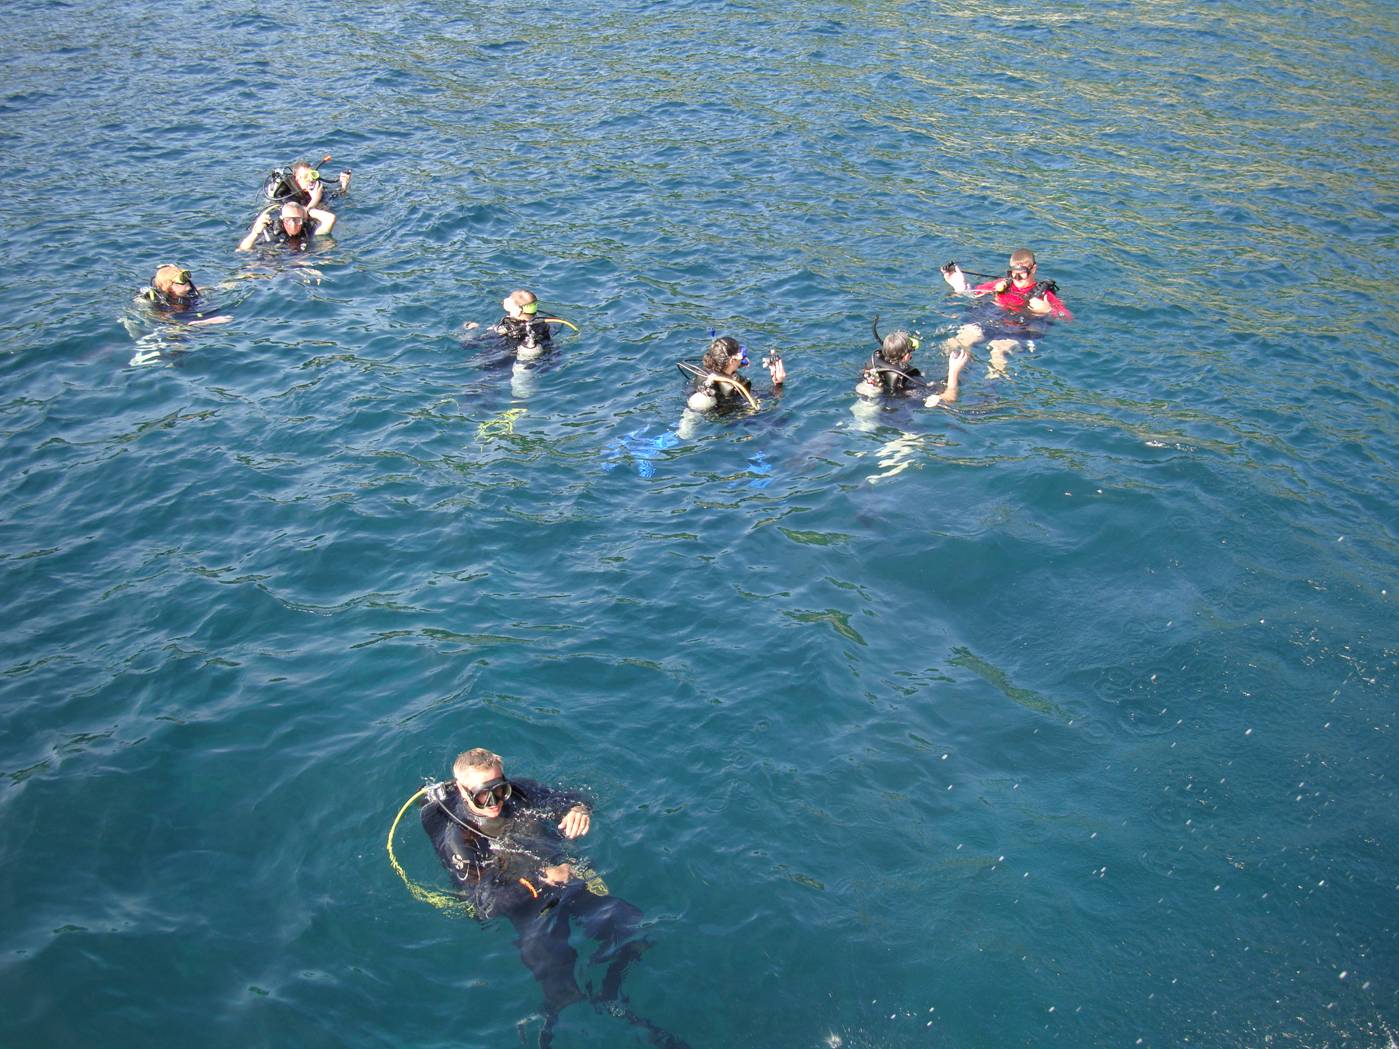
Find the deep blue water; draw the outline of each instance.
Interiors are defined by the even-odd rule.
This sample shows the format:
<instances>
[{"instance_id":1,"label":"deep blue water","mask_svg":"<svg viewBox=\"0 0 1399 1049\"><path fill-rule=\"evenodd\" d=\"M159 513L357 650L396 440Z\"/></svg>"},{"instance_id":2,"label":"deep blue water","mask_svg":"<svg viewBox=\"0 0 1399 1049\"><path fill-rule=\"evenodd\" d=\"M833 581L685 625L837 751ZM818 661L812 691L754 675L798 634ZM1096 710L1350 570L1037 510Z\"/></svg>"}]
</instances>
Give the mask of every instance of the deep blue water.
<instances>
[{"instance_id":1,"label":"deep blue water","mask_svg":"<svg viewBox=\"0 0 1399 1049\"><path fill-rule=\"evenodd\" d=\"M518 773L589 791L598 806L586 853L616 891L645 910L655 946L627 979L631 1006L699 1046L1393 1046L1399 1023L1399 819L1395 790L1396 482L1399 13L1385 3L924 4L572 2L526 11L514 5L169 3L157 8L19 0L0 9L0 221L3 640L0 645L0 1046L486 1046L532 1040L540 996L503 925L476 926L413 900L388 864L383 839L400 804L465 746L489 745ZM937 341L974 313L938 277L943 260L994 272L1018 246L1031 246L1075 313L991 380L980 347L956 411L855 411L871 316L923 331L922 367L941 370ZM328 152L356 172L334 241L304 256L234 253L268 168ZM699 358L711 327L785 354L789 389L757 416L707 420L676 437L685 391L673 362ZM518 285L573 322L547 367L519 375L459 337ZM234 322L182 333L151 322L131 297L163 261L189 265ZM581 1005L562 1015L559 1046L639 1045L633 1028ZM435 857L411 825L398 852L417 879L440 886Z\"/></svg>"}]
</instances>

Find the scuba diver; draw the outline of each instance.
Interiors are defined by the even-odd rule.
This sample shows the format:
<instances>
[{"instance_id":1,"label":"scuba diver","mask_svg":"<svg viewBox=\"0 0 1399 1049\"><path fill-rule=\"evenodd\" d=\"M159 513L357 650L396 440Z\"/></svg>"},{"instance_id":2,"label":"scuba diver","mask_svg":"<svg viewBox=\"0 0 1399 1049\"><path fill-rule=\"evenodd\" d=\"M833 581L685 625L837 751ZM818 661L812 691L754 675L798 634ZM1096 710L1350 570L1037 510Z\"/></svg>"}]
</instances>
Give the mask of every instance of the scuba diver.
<instances>
[{"instance_id":1,"label":"scuba diver","mask_svg":"<svg viewBox=\"0 0 1399 1049\"><path fill-rule=\"evenodd\" d=\"M181 332L188 327L224 324L233 319L229 314L217 313L194 282L189 269L172 264L163 264L156 269L149 285L139 291L134 301L144 307L142 311L129 313L119 319L136 343L136 349L128 364L133 367L151 364L166 358L173 360L178 355L184 341Z\"/></svg>"},{"instance_id":2,"label":"scuba diver","mask_svg":"<svg viewBox=\"0 0 1399 1049\"><path fill-rule=\"evenodd\" d=\"M941 385L924 380L919 369L911 366L912 355L921 345L920 338L900 329L880 338L877 315L872 324L873 333L878 347L864 367L860 383L855 387L856 393L866 398L892 398L925 397L924 406L931 407L955 402L958 395L960 373L970 359L967 349L959 345L949 350L947 378Z\"/></svg>"},{"instance_id":3,"label":"scuba diver","mask_svg":"<svg viewBox=\"0 0 1399 1049\"><path fill-rule=\"evenodd\" d=\"M541 356L549 347L552 339L550 324L562 324L576 331L578 327L560 317L538 317L538 300L534 293L523 288L512 292L501 301L505 314L494 324L484 330L499 335L519 359L526 360ZM463 326L467 331L480 328L476 322L469 322Z\"/></svg>"},{"instance_id":4,"label":"scuba diver","mask_svg":"<svg viewBox=\"0 0 1399 1049\"><path fill-rule=\"evenodd\" d=\"M651 945L639 932L642 912L628 901L609 895L599 876L565 854L565 843L589 833L591 810L576 794L549 789L534 781L506 777L501 757L481 747L459 753L453 764L453 779L427 788L420 813L421 824L461 894L481 921L503 915L513 924L522 959L542 988L546 1021L539 1037L540 1049L549 1049L558 1015L569 1004L588 999L598 1008L642 1028L653 1043L666 1049L685 1049L684 1042L624 1007L620 1000L621 981L631 963ZM599 946L589 961L608 964L599 991L583 994L574 978L575 950L569 945L570 921L576 921Z\"/></svg>"},{"instance_id":5,"label":"scuba diver","mask_svg":"<svg viewBox=\"0 0 1399 1049\"><path fill-rule=\"evenodd\" d=\"M277 220L273 223L272 214L279 209L277 205L272 205L261 211L251 228L235 249L242 252L250 251L257 242L284 244L295 250L303 250L308 247L312 238L331 234L338 217L332 212L314 207L308 208L298 203L289 202L281 205Z\"/></svg>"},{"instance_id":6,"label":"scuba diver","mask_svg":"<svg viewBox=\"0 0 1399 1049\"><path fill-rule=\"evenodd\" d=\"M156 270L149 286L141 290L137 296L137 301L148 303L153 310L164 319L190 325L208 325L226 323L233 319L227 315L211 315L200 311L202 293L194 283L190 271L183 267L172 264L162 264Z\"/></svg>"},{"instance_id":7,"label":"scuba diver","mask_svg":"<svg viewBox=\"0 0 1399 1049\"><path fill-rule=\"evenodd\" d=\"M677 365L683 373L694 380L694 389L687 402L687 409L697 413L712 411L724 413L746 405L756 410L758 403L751 393L752 385L748 379L738 374L739 369L749 364L746 348L729 336L715 337L706 350L698 367L682 362ZM770 351L761 363L769 370L774 395L780 394L786 375L785 365L777 351Z\"/></svg>"},{"instance_id":8,"label":"scuba diver","mask_svg":"<svg viewBox=\"0 0 1399 1049\"><path fill-rule=\"evenodd\" d=\"M1072 320L1073 314L1058 297L1057 282L1037 280L1038 268L1034 252L1021 248L1012 253L1004 276L991 278L973 288L969 286L966 275L955 261L946 263L941 269L944 280L957 293L979 298L989 295L1001 312L978 323L964 324L946 346L949 350L954 346L969 348L991 335L1002 336L991 341L989 376L993 378L1005 375L1006 356L1021 345L1022 339L1033 351L1033 338L1048 331L1041 319Z\"/></svg>"},{"instance_id":9,"label":"scuba diver","mask_svg":"<svg viewBox=\"0 0 1399 1049\"><path fill-rule=\"evenodd\" d=\"M295 202L309 208L319 208L326 191L319 169L303 159L288 166L275 169L269 174L262 191L267 199L276 203ZM352 175L351 170L347 169L340 172L338 179L330 193L331 197L342 197L348 193ZM330 155L325 155L320 164L325 164L332 159Z\"/></svg>"}]
</instances>

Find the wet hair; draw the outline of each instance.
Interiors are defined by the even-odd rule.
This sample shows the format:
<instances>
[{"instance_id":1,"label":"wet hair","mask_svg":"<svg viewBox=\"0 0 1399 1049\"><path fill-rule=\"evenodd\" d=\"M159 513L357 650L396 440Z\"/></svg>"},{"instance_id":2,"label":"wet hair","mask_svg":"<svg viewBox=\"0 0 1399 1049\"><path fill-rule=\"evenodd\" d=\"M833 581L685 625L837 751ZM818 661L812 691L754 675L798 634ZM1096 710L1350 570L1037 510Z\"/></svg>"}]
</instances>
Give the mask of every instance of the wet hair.
<instances>
[{"instance_id":1,"label":"wet hair","mask_svg":"<svg viewBox=\"0 0 1399 1049\"><path fill-rule=\"evenodd\" d=\"M883 338L878 354L885 362L892 364L899 364L905 356L912 353L915 347L913 338L906 331L898 330L889 334Z\"/></svg>"},{"instance_id":2,"label":"wet hair","mask_svg":"<svg viewBox=\"0 0 1399 1049\"><path fill-rule=\"evenodd\" d=\"M1010 257L1009 264L1010 268L1016 268L1020 267L1027 268L1032 267L1037 262L1034 253L1027 249L1022 249L1015 250Z\"/></svg>"},{"instance_id":3,"label":"wet hair","mask_svg":"<svg viewBox=\"0 0 1399 1049\"><path fill-rule=\"evenodd\" d=\"M739 343L733 337L723 336L713 340L703 356L702 363L703 367L712 372L723 373L728 362L733 358L741 356L742 351Z\"/></svg>"},{"instance_id":4,"label":"wet hair","mask_svg":"<svg viewBox=\"0 0 1399 1049\"><path fill-rule=\"evenodd\" d=\"M474 748L458 754L453 765L453 775L455 779L460 779L472 770L490 771L495 770L503 770L503 762L500 756L484 748Z\"/></svg>"},{"instance_id":5,"label":"wet hair","mask_svg":"<svg viewBox=\"0 0 1399 1049\"><path fill-rule=\"evenodd\" d=\"M298 217L304 219L309 217L308 211L304 205L294 201L290 201L283 204L279 216L279 220L291 217Z\"/></svg>"}]
</instances>

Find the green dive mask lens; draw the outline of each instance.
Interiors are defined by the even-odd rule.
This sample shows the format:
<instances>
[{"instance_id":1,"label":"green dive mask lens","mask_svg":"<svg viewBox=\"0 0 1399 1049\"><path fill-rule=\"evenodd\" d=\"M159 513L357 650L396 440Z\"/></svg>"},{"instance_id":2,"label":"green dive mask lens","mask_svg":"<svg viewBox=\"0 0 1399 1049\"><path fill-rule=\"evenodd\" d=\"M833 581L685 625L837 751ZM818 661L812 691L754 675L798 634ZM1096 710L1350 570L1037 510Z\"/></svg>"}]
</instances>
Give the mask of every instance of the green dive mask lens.
<instances>
[{"instance_id":1,"label":"green dive mask lens","mask_svg":"<svg viewBox=\"0 0 1399 1049\"><path fill-rule=\"evenodd\" d=\"M535 302L531 302L522 306L521 311L528 315L532 315L536 314L539 305Z\"/></svg>"},{"instance_id":2,"label":"green dive mask lens","mask_svg":"<svg viewBox=\"0 0 1399 1049\"><path fill-rule=\"evenodd\" d=\"M308 180L313 182L320 181L321 175L318 169L310 169L307 173Z\"/></svg>"}]
</instances>

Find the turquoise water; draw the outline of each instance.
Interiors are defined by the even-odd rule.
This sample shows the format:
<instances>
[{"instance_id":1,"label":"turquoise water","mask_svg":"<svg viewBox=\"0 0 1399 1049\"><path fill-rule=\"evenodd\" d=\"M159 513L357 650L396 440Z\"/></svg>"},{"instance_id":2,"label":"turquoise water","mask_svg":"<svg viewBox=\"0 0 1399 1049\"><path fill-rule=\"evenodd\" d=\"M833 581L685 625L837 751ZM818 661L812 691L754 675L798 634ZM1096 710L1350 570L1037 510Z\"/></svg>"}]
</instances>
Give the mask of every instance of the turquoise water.
<instances>
[{"instance_id":1,"label":"turquoise water","mask_svg":"<svg viewBox=\"0 0 1399 1049\"><path fill-rule=\"evenodd\" d=\"M598 804L587 854L617 892L645 910L656 945L626 982L633 1009L702 1046L1392 1046L1399 1023L1395 745L1396 424L1399 14L1381 3L940 4L568 3L522 13L513 5L164 4L159 8L21 1L4 7L0 147L3 506L0 551L7 614L0 651L0 1046L476 1046L530 1043L540 997L504 926L477 927L413 900L386 862L383 838L400 803L467 745L491 746L519 773L589 791ZM982 347L956 411L853 412L871 316L922 330L924 370L939 370L935 341L970 316L936 273L947 258L990 273L1026 244L1076 313L990 381ZM334 242L305 257L233 254L268 168L326 151L357 174ZM710 326L785 354L789 390L756 417L707 422L675 438L685 392L673 362L698 357ZM520 284L577 325L548 368L517 376L457 337ZM236 320L195 333L156 332L129 300L163 260L188 264ZM639 1045L633 1028L581 1005L562 1015L559 1046ZM409 826L398 853L419 880L442 884L428 844Z\"/></svg>"}]
</instances>

